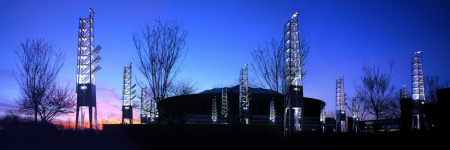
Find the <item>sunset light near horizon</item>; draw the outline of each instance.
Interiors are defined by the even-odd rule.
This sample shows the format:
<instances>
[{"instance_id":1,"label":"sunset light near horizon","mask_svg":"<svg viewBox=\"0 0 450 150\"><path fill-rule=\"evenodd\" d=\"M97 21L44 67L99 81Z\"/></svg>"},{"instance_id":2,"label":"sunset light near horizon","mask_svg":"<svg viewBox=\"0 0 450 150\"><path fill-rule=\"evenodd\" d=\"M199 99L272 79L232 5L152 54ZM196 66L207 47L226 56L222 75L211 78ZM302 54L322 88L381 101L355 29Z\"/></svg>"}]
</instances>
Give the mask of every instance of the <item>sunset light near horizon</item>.
<instances>
[{"instance_id":1,"label":"sunset light near horizon","mask_svg":"<svg viewBox=\"0 0 450 150\"><path fill-rule=\"evenodd\" d=\"M183 23L183 27L188 31L186 56L181 64L182 70L175 80L191 80L199 84L197 93L206 90L239 84L239 71L245 64L249 64L248 78L252 85L261 85L251 66L254 62L251 56L251 51L274 39L278 41L283 38L283 26L295 12L299 12L300 39L305 39L311 48L306 58L306 63L304 68L307 72L303 80L304 97L323 100L326 104L325 111L334 111L336 100L336 81L341 75L345 75L345 92L351 99L355 94L355 86L360 80L363 63L380 66L383 71L388 71L388 60L393 59L395 63L393 67L393 81L398 91L404 84L411 93L411 58L415 56L415 51L423 51L423 67L424 75L438 75L441 81L450 80L450 58L450 24L449 1L375 1L305 1L301 0L261 1L256 0L246 1L235 0L227 1L181 1L135 1L119 2L83 0L79 1L19 1L0 1L0 19L2 23L0 45L2 56L0 68L0 116L4 116L7 110L17 108L15 101L19 95L19 87L14 77L13 70L19 62L14 50L28 38L40 37L52 42L65 53L65 62L58 76L57 82L62 85L70 85L75 92L76 81L78 24L78 18L87 18L89 14L88 8L95 10L95 44L102 46L100 65L102 69L96 76L96 85L98 116L98 123L106 122L114 124L121 123L122 103L123 67L128 66L130 61L136 61L137 55L132 34L140 34L147 23L152 26L157 19L166 20L176 20ZM75 122L75 113L59 116L53 123ZM139 108L133 111L133 123L140 123ZM133 78L144 80L137 67L133 71ZM137 97L133 103L141 104ZM140 88L136 88L136 93L140 93Z\"/></svg>"}]
</instances>

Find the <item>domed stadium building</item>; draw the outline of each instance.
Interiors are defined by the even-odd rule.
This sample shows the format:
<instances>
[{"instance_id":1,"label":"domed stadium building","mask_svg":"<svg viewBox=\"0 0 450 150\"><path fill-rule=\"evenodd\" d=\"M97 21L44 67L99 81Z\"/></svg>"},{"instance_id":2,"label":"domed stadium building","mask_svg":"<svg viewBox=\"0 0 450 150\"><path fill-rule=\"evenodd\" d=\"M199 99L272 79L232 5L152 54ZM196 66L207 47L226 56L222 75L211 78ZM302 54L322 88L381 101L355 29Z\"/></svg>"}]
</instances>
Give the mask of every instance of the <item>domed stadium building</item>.
<instances>
[{"instance_id":1,"label":"domed stadium building","mask_svg":"<svg viewBox=\"0 0 450 150\"><path fill-rule=\"evenodd\" d=\"M206 90L197 94L185 95L167 98L160 102L159 104L161 108L159 114L163 123L186 124L237 124L241 123L256 124L276 124L281 125L283 122L283 116L284 102L283 95L275 91L261 88L249 88L250 97L249 106L249 112L250 114L248 120L244 121L240 119L239 105L240 93L239 85L233 87L217 88ZM321 127L321 113L326 103L317 99L304 97L303 122L304 123L303 130L308 131L320 131ZM223 106L221 102L228 103L227 107Z\"/></svg>"}]
</instances>

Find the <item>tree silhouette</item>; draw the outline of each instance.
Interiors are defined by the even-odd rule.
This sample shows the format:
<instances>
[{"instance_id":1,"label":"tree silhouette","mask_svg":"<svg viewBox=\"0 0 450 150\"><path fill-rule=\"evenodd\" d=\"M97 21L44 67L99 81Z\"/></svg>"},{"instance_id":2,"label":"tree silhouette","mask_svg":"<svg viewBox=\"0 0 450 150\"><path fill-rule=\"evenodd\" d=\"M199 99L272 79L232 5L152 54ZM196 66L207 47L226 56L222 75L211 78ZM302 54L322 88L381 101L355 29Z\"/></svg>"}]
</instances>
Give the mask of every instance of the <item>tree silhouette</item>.
<instances>
[{"instance_id":1,"label":"tree silhouette","mask_svg":"<svg viewBox=\"0 0 450 150\"><path fill-rule=\"evenodd\" d=\"M425 76L424 81L426 96L426 103L437 103L437 89L446 88L448 88L450 84L450 81L447 80L440 84L439 81L439 76L435 75L431 76Z\"/></svg>"},{"instance_id":2,"label":"tree silhouette","mask_svg":"<svg viewBox=\"0 0 450 150\"><path fill-rule=\"evenodd\" d=\"M393 62L392 60L388 62L390 69L390 71L386 73L380 71L380 67L371 66L365 63L362 68L363 72L360 78L360 84L358 85L355 84L355 88L357 95L357 97L362 104L363 105L363 109L367 109L367 112L375 116L377 123L375 127L377 132L379 127L379 120L384 117L389 113L389 106L392 101L396 99L394 91L395 88L392 82L392 70Z\"/></svg>"},{"instance_id":3,"label":"tree silhouette","mask_svg":"<svg viewBox=\"0 0 450 150\"><path fill-rule=\"evenodd\" d=\"M361 101L357 100L356 101L356 102L358 106L359 119L360 121L364 121L368 114L367 111L367 109L364 109L362 104ZM346 105L345 103L348 112L347 116L353 117L354 106L353 102L354 102L353 100L356 99L357 99L357 96L350 98L348 98L348 99L352 99L352 100L351 102L347 101L346 102ZM346 95L346 100L347 100L347 97Z\"/></svg>"},{"instance_id":4,"label":"tree silhouette","mask_svg":"<svg viewBox=\"0 0 450 150\"><path fill-rule=\"evenodd\" d=\"M73 94L72 95L71 90L69 85L63 88L55 84L51 87L50 91L42 101L43 102L39 105L39 109L38 113L40 117L43 124L49 123L57 117L62 114L73 113L75 109L74 108L76 104L76 101Z\"/></svg>"},{"instance_id":5,"label":"tree silhouette","mask_svg":"<svg viewBox=\"0 0 450 150\"><path fill-rule=\"evenodd\" d=\"M27 37L25 43L21 43L19 47L14 50L19 59L19 63L16 63L16 68L14 71L15 78L19 85L20 89L20 94L17 102L21 108L21 109L30 113L34 113L34 119L37 124L38 114L47 114L42 112L43 111L42 106L46 105L52 92L53 87L55 87L55 81L60 70L64 63L64 53L56 48L52 41L47 41L43 38L29 39ZM45 118L41 118L43 122L48 120Z\"/></svg>"},{"instance_id":6,"label":"tree silhouette","mask_svg":"<svg viewBox=\"0 0 450 150\"><path fill-rule=\"evenodd\" d=\"M189 78L190 79L183 79L176 82L171 86L170 91L170 95L173 96L187 95L195 93L198 89L198 83L193 81L193 80Z\"/></svg>"},{"instance_id":7,"label":"tree silhouette","mask_svg":"<svg viewBox=\"0 0 450 150\"><path fill-rule=\"evenodd\" d=\"M281 93L282 91L282 83L284 78L283 73L284 75L283 58L283 46L282 41L278 42L277 43L273 37L272 41L266 43L265 47L258 46L255 50L254 48L251 54L254 61L254 64L251 65L258 79L264 87L265 84L272 90Z\"/></svg>"},{"instance_id":8,"label":"tree silhouette","mask_svg":"<svg viewBox=\"0 0 450 150\"><path fill-rule=\"evenodd\" d=\"M284 56L283 41L277 42L274 38L269 42L266 41L265 47L258 46L258 48L254 49L251 53L254 63L252 65L253 71L256 75L262 86L268 86L272 90L277 92L282 93L283 87L283 83L285 79L285 73L284 68L285 70ZM302 67L306 61L306 57L309 52L310 48L308 44L304 38L300 43L301 63ZM302 76L306 75L306 70L302 70Z\"/></svg>"},{"instance_id":9,"label":"tree silhouette","mask_svg":"<svg viewBox=\"0 0 450 150\"><path fill-rule=\"evenodd\" d=\"M158 103L165 98L166 98L170 88L175 78L179 72L180 68L179 64L184 55L187 35L187 30L184 30L182 24L175 20L171 21L162 21L158 19L153 27L150 27L150 25L146 24L146 28L142 31L142 35L134 34L133 39L138 56L137 60L135 60L139 71L141 72L148 84L150 97L152 101L157 103L157 109L160 110L160 106Z\"/></svg>"}]
</instances>

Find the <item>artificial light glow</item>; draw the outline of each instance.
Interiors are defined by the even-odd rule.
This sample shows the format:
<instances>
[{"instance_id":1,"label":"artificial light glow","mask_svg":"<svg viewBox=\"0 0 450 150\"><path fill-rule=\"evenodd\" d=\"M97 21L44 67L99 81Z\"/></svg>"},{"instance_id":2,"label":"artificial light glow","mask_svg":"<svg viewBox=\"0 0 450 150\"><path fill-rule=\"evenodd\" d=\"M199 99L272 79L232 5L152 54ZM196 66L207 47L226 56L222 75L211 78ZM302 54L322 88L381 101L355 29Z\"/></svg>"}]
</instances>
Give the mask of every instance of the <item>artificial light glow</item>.
<instances>
[{"instance_id":1,"label":"artificial light glow","mask_svg":"<svg viewBox=\"0 0 450 150\"><path fill-rule=\"evenodd\" d=\"M87 86L81 86L81 89L85 90L86 88L87 90Z\"/></svg>"},{"instance_id":2,"label":"artificial light glow","mask_svg":"<svg viewBox=\"0 0 450 150\"><path fill-rule=\"evenodd\" d=\"M294 19L300 14L297 12L290 18Z\"/></svg>"}]
</instances>

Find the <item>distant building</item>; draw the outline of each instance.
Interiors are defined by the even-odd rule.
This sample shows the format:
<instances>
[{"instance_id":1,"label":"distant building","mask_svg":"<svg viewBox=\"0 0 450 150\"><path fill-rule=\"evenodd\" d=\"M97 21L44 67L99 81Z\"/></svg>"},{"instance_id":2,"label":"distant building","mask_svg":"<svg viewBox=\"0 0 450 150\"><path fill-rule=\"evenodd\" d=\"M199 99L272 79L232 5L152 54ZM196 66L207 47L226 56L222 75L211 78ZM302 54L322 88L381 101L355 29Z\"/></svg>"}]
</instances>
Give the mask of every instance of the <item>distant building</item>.
<instances>
[{"instance_id":1,"label":"distant building","mask_svg":"<svg viewBox=\"0 0 450 150\"><path fill-rule=\"evenodd\" d=\"M336 122L335 118L326 118L325 121L324 129L324 133L327 133L336 132Z\"/></svg>"},{"instance_id":2,"label":"distant building","mask_svg":"<svg viewBox=\"0 0 450 150\"><path fill-rule=\"evenodd\" d=\"M448 123L448 119L443 119L446 118L449 116L449 111L446 109L444 109L450 105L450 88L445 88L443 89L438 89L437 92L437 113L436 118L437 116L437 124L435 125L438 129L443 130L447 130L448 132L450 124Z\"/></svg>"},{"instance_id":3,"label":"distant building","mask_svg":"<svg viewBox=\"0 0 450 150\"><path fill-rule=\"evenodd\" d=\"M450 97L450 88L443 89L437 89L437 95L438 99L437 103L432 103L424 104L422 109L424 116L426 116L422 123L424 127L420 130L425 130L446 129L440 127L445 127L449 125L447 124L443 118L447 116L448 113L444 107L449 105ZM410 98L402 98L401 101L401 130L407 131L411 131L413 129L418 129L413 126L417 126L417 122L412 119L414 106L414 101Z\"/></svg>"},{"instance_id":4,"label":"distant building","mask_svg":"<svg viewBox=\"0 0 450 150\"><path fill-rule=\"evenodd\" d=\"M379 132L395 132L400 130L400 121L398 120L379 120L378 122L380 127ZM360 132L367 133L371 133L375 132L375 130L377 122L376 120L369 120L367 121L360 121L359 126L360 124Z\"/></svg>"},{"instance_id":5,"label":"distant building","mask_svg":"<svg viewBox=\"0 0 450 150\"><path fill-rule=\"evenodd\" d=\"M239 85L232 87L225 87L227 94L228 111L226 118L221 112L217 112L218 116L215 122L211 117L213 110L213 99L216 98L216 110L222 110L222 100L221 100L223 88L216 88L204 91L197 94L178 96L167 98L161 101L161 109L160 116L167 119L162 119L163 123L207 124L237 124L241 123L239 120ZM268 89L256 88L249 88L249 93L251 93L251 99L249 104L250 116L250 124L277 124L281 126L283 119L284 102L283 95L277 92ZM303 130L309 132L321 132L322 126L320 119L321 111L325 105L325 102L316 99L304 97L304 109L302 113L304 113L304 126ZM271 111L271 104L272 103L273 108ZM271 112L276 114L271 116ZM275 121L273 123L273 116Z\"/></svg>"}]
</instances>

